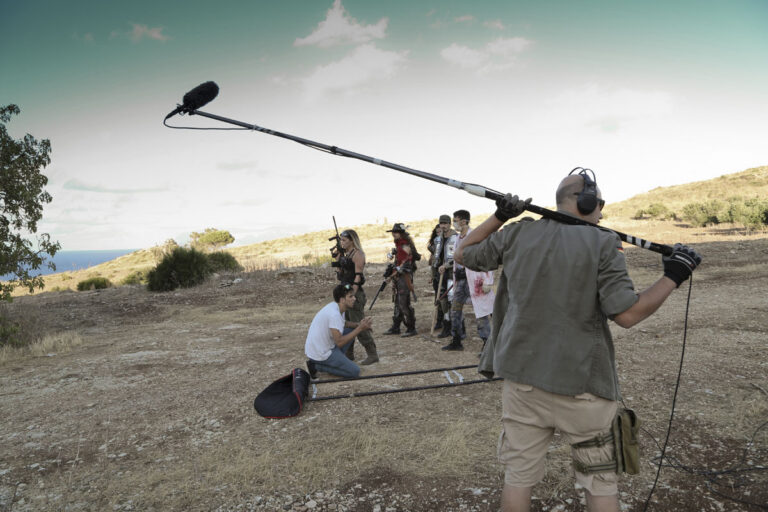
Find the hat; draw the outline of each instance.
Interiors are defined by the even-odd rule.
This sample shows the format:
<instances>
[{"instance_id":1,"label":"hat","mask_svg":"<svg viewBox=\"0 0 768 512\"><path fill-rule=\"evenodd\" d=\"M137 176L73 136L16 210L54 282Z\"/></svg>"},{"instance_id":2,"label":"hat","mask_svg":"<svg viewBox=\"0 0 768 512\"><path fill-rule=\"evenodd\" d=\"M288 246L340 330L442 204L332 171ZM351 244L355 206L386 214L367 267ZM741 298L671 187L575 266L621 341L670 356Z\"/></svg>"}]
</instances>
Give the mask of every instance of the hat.
<instances>
[{"instance_id":1,"label":"hat","mask_svg":"<svg viewBox=\"0 0 768 512\"><path fill-rule=\"evenodd\" d=\"M452 219L451 218L450 216L444 214L439 216L439 223L448 223L450 224Z\"/></svg>"},{"instance_id":2,"label":"hat","mask_svg":"<svg viewBox=\"0 0 768 512\"><path fill-rule=\"evenodd\" d=\"M387 231L387 232L391 232L396 233L394 232L405 233L406 231L406 226L402 223L395 223L392 229L388 230Z\"/></svg>"}]
</instances>

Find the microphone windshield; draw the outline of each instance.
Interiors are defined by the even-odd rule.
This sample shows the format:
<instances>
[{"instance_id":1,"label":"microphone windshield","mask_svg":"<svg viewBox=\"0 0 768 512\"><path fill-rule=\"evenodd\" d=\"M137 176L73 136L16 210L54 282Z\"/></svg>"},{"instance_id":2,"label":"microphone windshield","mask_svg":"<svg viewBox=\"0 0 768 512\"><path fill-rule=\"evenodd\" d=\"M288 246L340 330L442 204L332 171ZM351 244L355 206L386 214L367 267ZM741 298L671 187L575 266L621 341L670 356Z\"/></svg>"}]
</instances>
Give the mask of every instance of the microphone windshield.
<instances>
[{"instance_id":1,"label":"microphone windshield","mask_svg":"<svg viewBox=\"0 0 768 512\"><path fill-rule=\"evenodd\" d=\"M217 85L212 81L208 81L194 88L184 95L183 100L183 108L187 113L198 109L210 102L217 96L219 89Z\"/></svg>"}]
</instances>

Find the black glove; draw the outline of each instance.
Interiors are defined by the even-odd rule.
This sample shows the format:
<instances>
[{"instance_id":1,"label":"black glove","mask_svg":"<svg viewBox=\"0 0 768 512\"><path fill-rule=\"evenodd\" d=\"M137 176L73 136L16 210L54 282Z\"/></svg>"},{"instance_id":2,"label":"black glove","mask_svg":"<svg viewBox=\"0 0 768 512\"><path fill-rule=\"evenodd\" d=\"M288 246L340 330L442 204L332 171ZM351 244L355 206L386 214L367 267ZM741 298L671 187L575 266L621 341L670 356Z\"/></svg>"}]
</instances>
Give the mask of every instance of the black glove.
<instances>
[{"instance_id":1,"label":"black glove","mask_svg":"<svg viewBox=\"0 0 768 512\"><path fill-rule=\"evenodd\" d=\"M701 263L702 259L700 255L694 250L679 243L674 246L672 255L662 257L664 269L664 275L674 281L678 287L686 280L688 279L696 267Z\"/></svg>"},{"instance_id":2,"label":"black glove","mask_svg":"<svg viewBox=\"0 0 768 512\"><path fill-rule=\"evenodd\" d=\"M510 219L518 216L524 212L527 206L531 201L531 197L524 201L519 199L517 195L513 196L511 194L507 193L504 197L497 200L496 202L497 210L493 213L497 219L503 223Z\"/></svg>"}]
</instances>

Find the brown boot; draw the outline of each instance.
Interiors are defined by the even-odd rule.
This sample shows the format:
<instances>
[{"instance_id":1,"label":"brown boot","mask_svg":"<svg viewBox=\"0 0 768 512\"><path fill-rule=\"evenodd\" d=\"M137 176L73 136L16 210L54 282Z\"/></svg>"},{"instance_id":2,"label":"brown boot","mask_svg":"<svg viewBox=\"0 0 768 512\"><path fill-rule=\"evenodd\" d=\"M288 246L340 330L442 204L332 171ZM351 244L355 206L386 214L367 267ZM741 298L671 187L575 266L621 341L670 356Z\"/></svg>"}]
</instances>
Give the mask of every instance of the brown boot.
<instances>
[{"instance_id":1,"label":"brown boot","mask_svg":"<svg viewBox=\"0 0 768 512\"><path fill-rule=\"evenodd\" d=\"M367 353L367 357L362 361L358 364L361 365L368 365L373 364L379 361L379 357L378 356L375 347L373 350Z\"/></svg>"}]
</instances>

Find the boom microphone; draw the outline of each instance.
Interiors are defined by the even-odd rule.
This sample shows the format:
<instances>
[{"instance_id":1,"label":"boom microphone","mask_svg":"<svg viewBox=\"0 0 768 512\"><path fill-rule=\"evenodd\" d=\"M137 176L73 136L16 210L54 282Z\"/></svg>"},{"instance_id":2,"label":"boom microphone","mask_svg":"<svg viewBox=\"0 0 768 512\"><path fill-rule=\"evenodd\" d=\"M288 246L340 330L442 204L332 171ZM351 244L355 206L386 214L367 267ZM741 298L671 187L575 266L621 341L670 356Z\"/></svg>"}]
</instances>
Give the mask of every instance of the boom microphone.
<instances>
[{"instance_id":1,"label":"boom microphone","mask_svg":"<svg viewBox=\"0 0 768 512\"><path fill-rule=\"evenodd\" d=\"M200 108L210 102L217 96L219 89L217 85L212 81L208 81L196 87L185 94L183 98L183 103L165 117L165 120L181 112L189 113Z\"/></svg>"}]
</instances>

